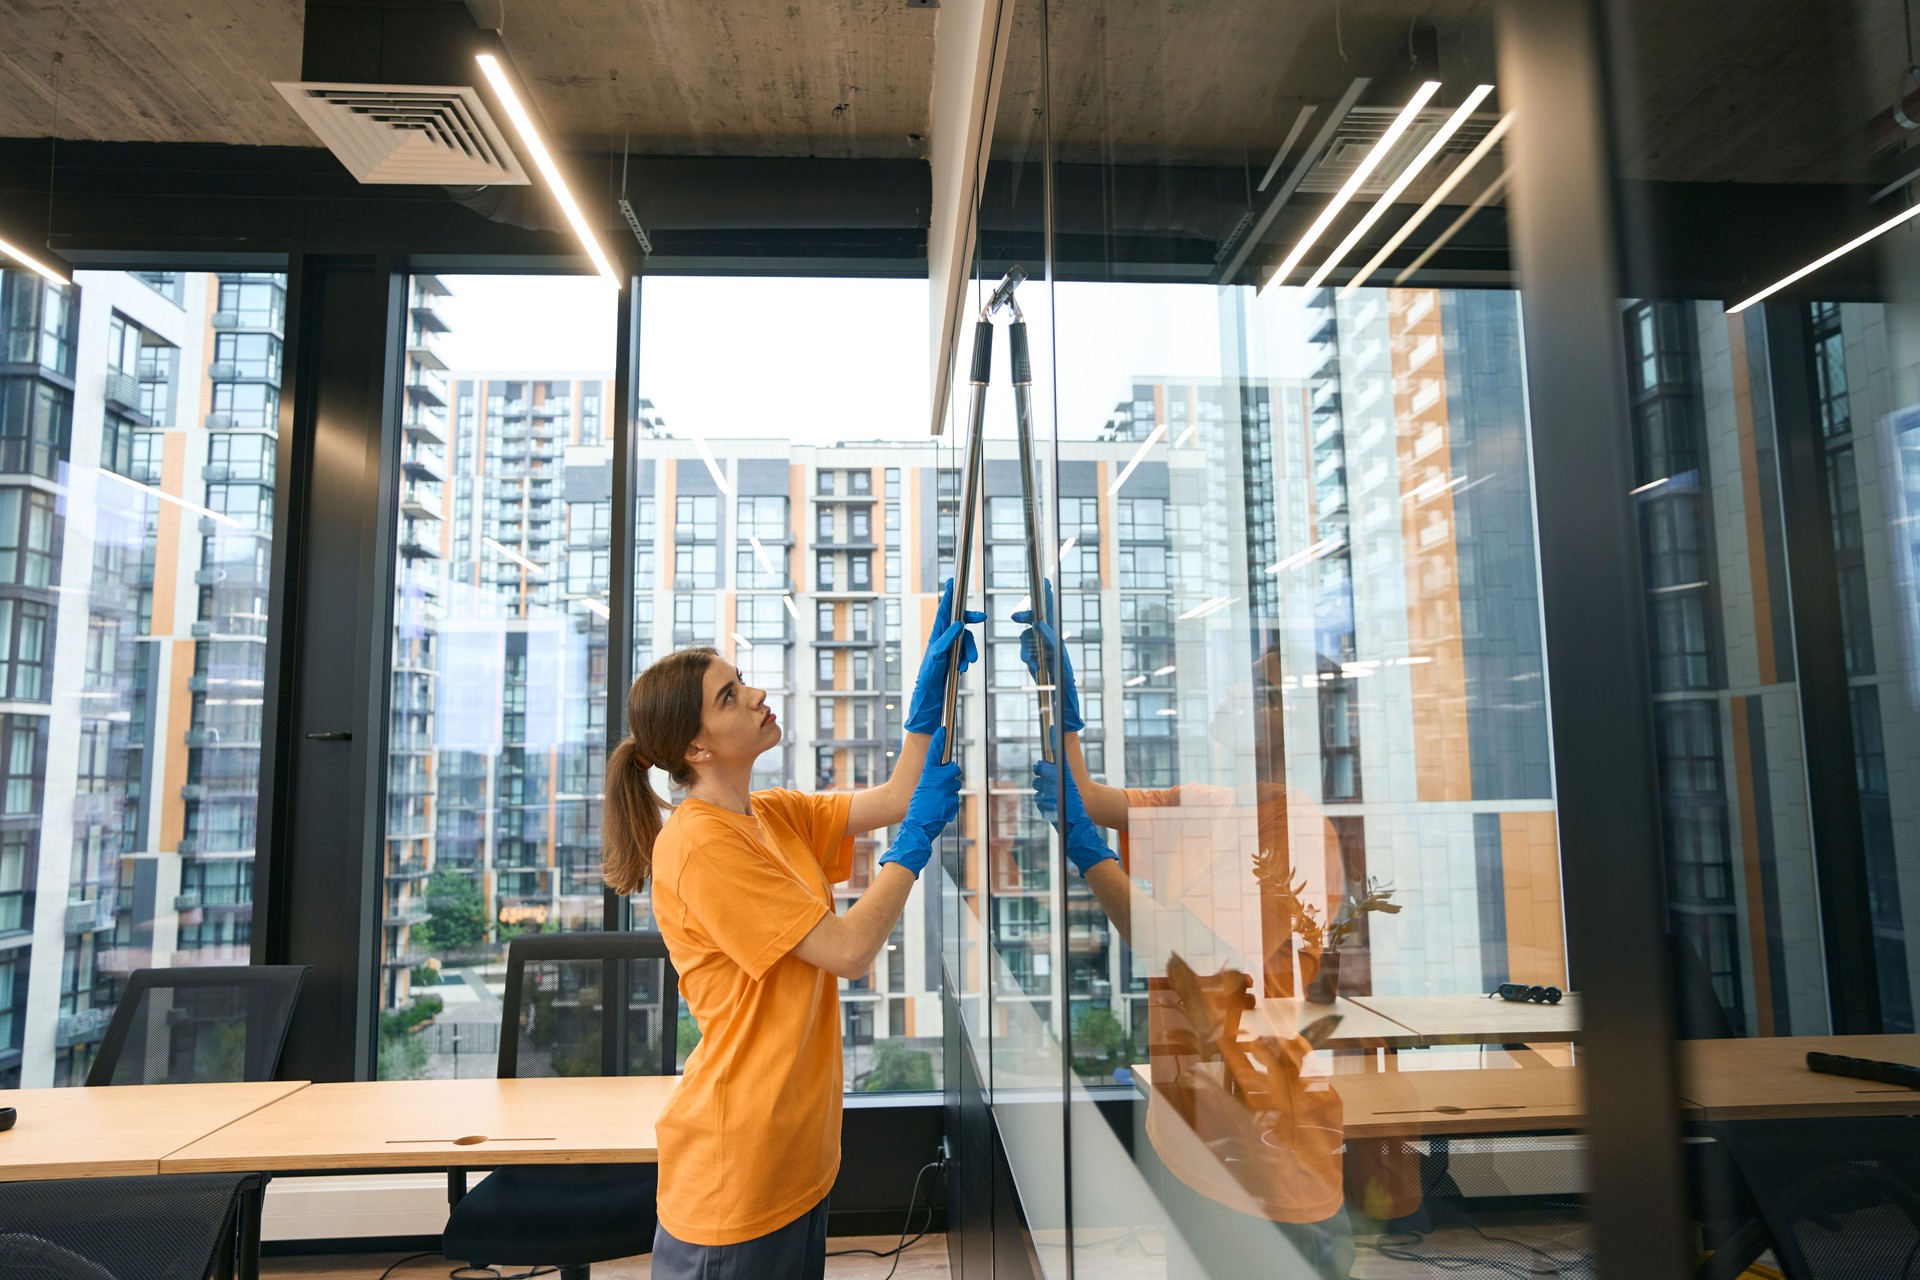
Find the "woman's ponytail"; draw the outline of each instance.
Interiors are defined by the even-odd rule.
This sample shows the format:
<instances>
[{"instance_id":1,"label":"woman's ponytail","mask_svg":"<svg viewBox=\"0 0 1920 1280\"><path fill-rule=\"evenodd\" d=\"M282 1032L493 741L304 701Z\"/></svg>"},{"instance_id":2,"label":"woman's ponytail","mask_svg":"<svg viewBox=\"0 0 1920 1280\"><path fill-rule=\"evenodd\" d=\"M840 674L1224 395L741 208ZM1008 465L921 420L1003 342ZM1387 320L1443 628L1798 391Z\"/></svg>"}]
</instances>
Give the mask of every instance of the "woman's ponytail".
<instances>
[{"instance_id":1,"label":"woman's ponytail","mask_svg":"<svg viewBox=\"0 0 1920 1280\"><path fill-rule=\"evenodd\" d=\"M603 815L603 877L608 886L625 895L640 891L651 874L654 844L663 827L662 811L670 807L652 789L648 769L661 767L677 787L688 787L694 780L685 755L700 730L705 671L717 654L712 648L695 648L675 652L650 665L632 684L626 701L628 733L606 760Z\"/></svg>"},{"instance_id":2,"label":"woman's ponytail","mask_svg":"<svg viewBox=\"0 0 1920 1280\"><path fill-rule=\"evenodd\" d=\"M622 895L638 892L650 874L653 845L663 825L661 811L664 806L650 785L648 765L631 735L620 742L607 761L603 823L603 875L607 884Z\"/></svg>"}]
</instances>

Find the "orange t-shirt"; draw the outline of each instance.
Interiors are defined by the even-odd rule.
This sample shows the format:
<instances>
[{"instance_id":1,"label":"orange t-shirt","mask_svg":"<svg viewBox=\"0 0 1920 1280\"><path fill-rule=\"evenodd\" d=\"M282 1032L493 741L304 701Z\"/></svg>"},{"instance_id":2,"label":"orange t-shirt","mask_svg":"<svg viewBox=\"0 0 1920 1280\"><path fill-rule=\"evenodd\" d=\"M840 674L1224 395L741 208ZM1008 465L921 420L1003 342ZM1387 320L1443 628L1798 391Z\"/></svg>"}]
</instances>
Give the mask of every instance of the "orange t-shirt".
<instances>
[{"instance_id":1,"label":"orange t-shirt","mask_svg":"<svg viewBox=\"0 0 1920 1280\"><path fill-rule=\"evenodd\" d=\"M660 1221L677 1240L710 1247L758 1238L800 1216L828 1194L839 1169L843 1071L837 980L788 953L834 907L829 885L850 875L853 843L846 831L852 793L812 795L787 790L753 792L749 816L689 798L670 816L653 848L653 909L702 1037L658 1123Z\"/></svg>"}]
</instances>

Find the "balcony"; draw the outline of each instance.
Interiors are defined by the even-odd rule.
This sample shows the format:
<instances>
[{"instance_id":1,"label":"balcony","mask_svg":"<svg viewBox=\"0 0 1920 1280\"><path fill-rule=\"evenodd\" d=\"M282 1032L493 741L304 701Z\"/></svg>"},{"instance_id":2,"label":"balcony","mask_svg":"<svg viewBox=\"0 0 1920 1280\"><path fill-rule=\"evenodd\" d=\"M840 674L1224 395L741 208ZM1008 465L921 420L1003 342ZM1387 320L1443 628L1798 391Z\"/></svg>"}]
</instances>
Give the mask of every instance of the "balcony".
<instances>
[{"instance_id":1,"label":"balcony","mask_svg":"<svg viewBox=\"0 0 1920 1280\"><path fill-rule=\"evenodd\" d=\"M442 517L441 499L438 494L419 484L408 484L402 490L401 505L403 513L410 519L439 521Z\"/></svg>"},{"instance_id":2,"label":"balcony","mask_svg":"<svg viewBox=\"0 0 1920 1280\"><path fill-rule=\"evenodd\" d=\"M404 427L409 441L443 448L446 443L446 426L444 414L427 405L420 404L410 407Z\"/></svg>"},{"instance_id":3,"label":"balcony","mask_svg":"<svg viewBox=\"0 0 1920 1280\"><path fill-rule=\"evenodd\" d=\"M397 905L384 916L383 924L390 927L405 926L423 922L431 917L424 903L407 900Z\"/></svg>"},{"instance_id":4,"label":"balcony","mask_svg":"<svg viewBox=\"0 0 1920 1280\"><path fill-rule=\"evenodd\" d=\"M417 533L410 531L399 543L399 550L402 556L411 559L440 559L440 548L423 541Z\"/></svg>"},{"instance_id":5,"label":"balcony","mask_svg":"<svg viewBox=\"0 0 1920 1280\"><path fill-rule=\"evenodd\" d=\"M108 900L97 899L78 903L70 903L66 906L63 924L64 933L70 936L89 933L113 927L112 903Z\"/></svg>"},{"instance_id":6,"label":"balcony","mask_svg":"<svg viewBox=\"0 0 1920 1280\"><path fill-rule=\"evenodd\" d=\"M437 483L445 480L445 467L444 458L437 450L416 446L407 451L403 459L403 468L406 474L415 478L429 480Z\"/></svg>"},{"instance_id":7,"label":"balcony","mask_svg":"<svg viewBox=\"0 0 1920 1280\"><path fill-rule=\"evenodd\" d=\"M140 416L142 404L141 387L137 379L122 371L109 368L104 376L105 399L111 405Z\"/></svg>"},{"instance_id":8,"label":"balcony","mask_svg":"<svg viewBox=\"0 0 1920 1280\"><path fill-rule=\"evenodd\" d=\"M417 405L423 404L442 409L446 407L448 394L446 380L435 370L418 367L409 371L406 389L410 403Z\"/></svg>"},{"instance_id":9,"label":"balcony","mask_svg":"<svg viewBox=\"0 0 1920 1280\"><path fill-rule=\"evenodd\" d=\"M111 1010L104 1008L88 1008L69 1015L63 1015L56 1022L55 1035L56 1049L67 1049L78 1045L96 1042L101 1039L111 1016Z\"/></svg>"}]
</instances>

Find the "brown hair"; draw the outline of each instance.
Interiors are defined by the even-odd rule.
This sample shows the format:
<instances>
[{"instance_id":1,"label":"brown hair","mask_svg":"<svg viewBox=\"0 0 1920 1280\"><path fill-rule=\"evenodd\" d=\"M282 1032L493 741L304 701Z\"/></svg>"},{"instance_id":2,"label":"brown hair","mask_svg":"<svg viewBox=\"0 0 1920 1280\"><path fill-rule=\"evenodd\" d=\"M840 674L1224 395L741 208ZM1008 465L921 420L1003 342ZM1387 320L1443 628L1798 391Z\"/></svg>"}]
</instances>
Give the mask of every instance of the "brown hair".
<instances>
[{"instance_id":1,"label":"brown hair","mask_svg":"<svg viewBox=\"0 0 1920 1280\"><path fill-rule=\"evenodd\" d=\"M638 892L650 875L654 843L663 827L662 809L669 808L650 787L649 767L662 768L677 786L685 788L694 780L685 753L701 729L705 672L718 653L709 647L679 650L653 663L634 680L627 695L626 718L629 732L611 754L606 764L603 821L603 878L610 887L623 894Z\"/></svg>"}]
</instances>

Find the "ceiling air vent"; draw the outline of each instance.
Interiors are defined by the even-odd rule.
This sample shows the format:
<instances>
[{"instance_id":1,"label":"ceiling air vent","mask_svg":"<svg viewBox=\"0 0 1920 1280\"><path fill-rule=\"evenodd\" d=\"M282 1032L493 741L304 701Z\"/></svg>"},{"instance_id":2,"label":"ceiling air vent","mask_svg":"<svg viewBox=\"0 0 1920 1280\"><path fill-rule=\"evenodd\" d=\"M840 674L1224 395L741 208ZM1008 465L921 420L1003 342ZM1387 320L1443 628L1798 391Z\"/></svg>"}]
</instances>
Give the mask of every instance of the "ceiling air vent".
<instances>
[{"instance_id":1,"label":"ceiling air vent","mask_svg":"<svg viewBox=\"0 0 1920 1280\"><path fill-rule=\"evenodd\" d=\"M471 87L276 82L274 86L360 183L456 185L528 184L528 176L509 148L476 92Z\"/></svg>"},{"instance_id":2,"label":"ceiling air vent","mask_svg":"<svg viewBox=\"0 0 1920 1280\"><path fill-rule=\"evenodd\" d=\"M1298 186L1302 193L1329 193L1339 190L1384 134L1400 111L1399 107L1355 107L1341 123L1318 162ZM1355 194L1361 197L1377 196L1391 184L1410 160L1430 142L1454 108L1431 108L1420 112ZM1497 115L1481 113L1468 118L1443 146L1440 154L1414 187L1416 199L1450 170L1451 160L1471 151L1497 123Z\"/></svg>"}]
</instances>

